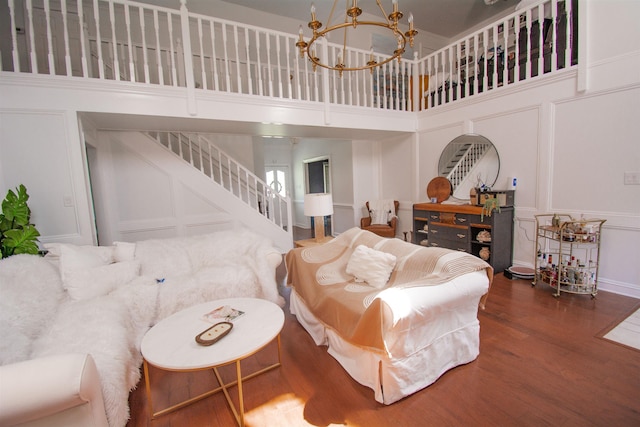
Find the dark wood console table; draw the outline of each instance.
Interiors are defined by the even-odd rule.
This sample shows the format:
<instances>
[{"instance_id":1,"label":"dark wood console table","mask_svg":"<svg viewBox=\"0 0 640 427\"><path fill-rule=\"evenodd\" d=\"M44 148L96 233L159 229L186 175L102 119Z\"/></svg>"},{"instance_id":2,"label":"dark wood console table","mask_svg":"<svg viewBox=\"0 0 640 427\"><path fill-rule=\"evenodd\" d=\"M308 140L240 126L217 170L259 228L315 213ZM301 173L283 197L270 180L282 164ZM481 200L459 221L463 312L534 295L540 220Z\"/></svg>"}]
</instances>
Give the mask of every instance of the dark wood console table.
<instances>
[{"instance_id":1,"label":"dark wood console table","mask_svg":"<svg viewBox=\"0 0 640 427\"><path fill-rule=\"evenodd\" d=\"M442 247L457 250L464 251L487 260L497 274L512 265L513 241L513 229L514 207L501 207L499 213L496 209L490 216L485 215L482 219L482 207L469 205L458 205L431 203L419 203L413 205L413 243L431 247Z\"/></svg>"}]
</instances>

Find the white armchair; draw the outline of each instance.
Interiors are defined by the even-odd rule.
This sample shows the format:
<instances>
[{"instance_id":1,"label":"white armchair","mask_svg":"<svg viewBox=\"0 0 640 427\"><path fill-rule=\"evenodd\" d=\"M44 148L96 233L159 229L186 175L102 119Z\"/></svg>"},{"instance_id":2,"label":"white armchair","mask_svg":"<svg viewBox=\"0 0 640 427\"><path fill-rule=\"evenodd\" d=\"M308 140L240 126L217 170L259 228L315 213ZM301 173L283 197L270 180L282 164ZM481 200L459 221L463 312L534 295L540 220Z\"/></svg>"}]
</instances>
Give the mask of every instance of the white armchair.
<instances>
[{"instance_id":1,"label":"white armchair","mask_svg":"<svg viewBox=\"0 0 640 427\"><path fill-rule=\"evenodd\" d=\"M59 426L108 427L103 400L99 375L93 358L88 354L61 354L0 366L0 426L12 426L16 425L33 427L38 426L54 427Z\"/></svg>"}]
</instances>

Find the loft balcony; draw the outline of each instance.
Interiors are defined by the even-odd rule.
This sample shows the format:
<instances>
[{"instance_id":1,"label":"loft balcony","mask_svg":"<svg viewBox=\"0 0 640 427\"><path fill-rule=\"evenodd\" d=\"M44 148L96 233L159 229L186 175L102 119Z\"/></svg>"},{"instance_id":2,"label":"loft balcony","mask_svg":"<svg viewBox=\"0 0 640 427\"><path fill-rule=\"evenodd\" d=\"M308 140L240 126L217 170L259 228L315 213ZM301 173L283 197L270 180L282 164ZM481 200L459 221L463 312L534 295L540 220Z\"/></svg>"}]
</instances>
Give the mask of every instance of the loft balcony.
<instances>
[{"instance_id":1,"label":"loft balcony","mask_svg":"<svg viewBox=\"0 0 640 427\"><path fill-rule=\"evenodd\" d=\"M327 109L336 106L388 110L403 113L434 109L570 69L577 64L577 1L546 0L517 11L423 58L401 59L370 70L339 73L320 68L314 71L311 63L294 46L299 36L189 12L188 5L172 9L123 0L0 0L0 13L5 24L0 27L0 75L25 75L54 76L72 81L111 81L137 85L178 89L192 110L199 94L210 93L325 105ZM370 60L371 52L348 48L343 57L352 66L361 66ZM324 40L321 47L328 57L338 57L342 46ZM374 59L381 63L387 57L374 52Z\"/></svg>"}]
</instances>

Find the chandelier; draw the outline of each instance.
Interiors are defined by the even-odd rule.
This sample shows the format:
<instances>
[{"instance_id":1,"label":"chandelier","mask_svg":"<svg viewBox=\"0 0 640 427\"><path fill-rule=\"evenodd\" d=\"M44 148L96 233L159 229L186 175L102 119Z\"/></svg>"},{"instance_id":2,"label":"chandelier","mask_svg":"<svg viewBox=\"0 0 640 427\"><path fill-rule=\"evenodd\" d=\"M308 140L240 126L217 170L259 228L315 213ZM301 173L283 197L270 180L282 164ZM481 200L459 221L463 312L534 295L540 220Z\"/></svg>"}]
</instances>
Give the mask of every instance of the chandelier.
<instances>
[{"instance_id":1,"label":"chandelier","mask_svg":"<svg viewBox=\"0 0 640 427\"><path fill-rule=\"evenodd\" d=\"M385 20L379 21L358 21L358 17L362 14L362 9L357 6L358 0L346 0L346 9L343 23L330 25L338 0L334 1L326 26L322 29L322 23L317 20L315 5L311 4L311 19L308 23L308 27L314 32L309 42L304 40L303 28L300 24L299 38L295 46L299 48L301 59L306 53L313 66L313 70L316 71L317 66L338 71L341 77L344 71L355 71L368 69L373 73L373 68L383 65L397 58L399 62L405 51L405 47L408 39L412 48L414 44L414 36L418 33L414 28L412 13L408 15L409 30L405 33L398 29L398 21L403 17L403 13L398 10L398 0L392 0L392 12L387 15L379 0L375 0ZM355 66L346 63L347 31L353 27L354 31L359 25L366 26L375 26L385 28L392 32L397 42L397 47L389 58L379 62L374 59L373 48L365 65ZM338 56L335 63L331 65L328 58L322 59L317 56L316 48L316 42L330 33L344 28L342 51Z\"/></svg>"}]
</instances>

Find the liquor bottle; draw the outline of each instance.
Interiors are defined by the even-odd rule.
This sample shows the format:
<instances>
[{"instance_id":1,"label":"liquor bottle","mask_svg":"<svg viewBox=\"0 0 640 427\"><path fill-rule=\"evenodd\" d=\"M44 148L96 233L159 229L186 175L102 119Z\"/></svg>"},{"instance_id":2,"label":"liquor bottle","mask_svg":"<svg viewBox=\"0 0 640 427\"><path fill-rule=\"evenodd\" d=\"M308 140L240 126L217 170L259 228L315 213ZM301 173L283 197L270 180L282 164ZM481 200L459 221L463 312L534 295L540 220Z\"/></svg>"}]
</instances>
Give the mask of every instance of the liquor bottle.
<instances>
[{"instance_id":1,"label":"liquor bottle","mask_svg":"<svg viewBox=\"0 0 640 427\"><path fill-rule=\"evenodd\" d=\"M551 284L552 283L553 269L556 267L553 263L553 259L551 254L549 254L547 260L547 265L545 271L543 275L545 279L544 281Z\"/></svg>"},{"instance_id":2,"label":"liquor bottle","mask_svg":"<svg viewBox=\"0 0 640 427\"><path fill-rule=\"evenodd\" d=\"M568 270L567 266L567 262L563 259L559 265L558 264L558 269L557 276L559 284L566 284L568 281L567 270Z\"/></svg>"},{"instance_id":3,"label":"liquor bottle","mask_svg":"<svg viewBox=\"0 0 640 427\"><path fill-rule=\"evenodd\" d=\"M542 271L546 270L547 264L546 258L546 254L542 253L539 252L539 260L538 262L539 270Z\"/></svg>"},{"instance_id":4,"label":"liquor bottle","mask_svg":"<svg viewBox=\"0 0 640 427\"><path fill-rule=\"evenodd\" d=\"M577 282L581 284L586 284L587 280L589 277L589 275L585 268L585 265L578 260L578 278Z\"/></svg>"},{"instance_id":5,"label":"liquor bottle","mask_svg":"<svg viewBox=\"0 0 640 427\"><path fill-rule=\"evenodd\" d=\"M567 279L570 284L575 284L575 265L576 267L575 261L575 257L572 256L569 267L567 269Z\"/></svg>"}]
</instances>

